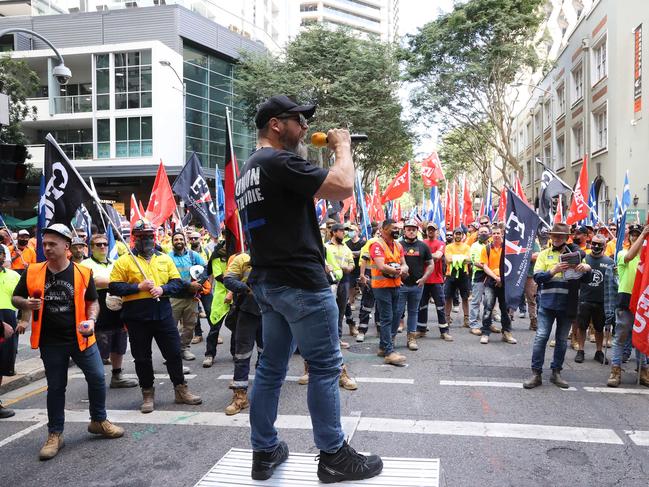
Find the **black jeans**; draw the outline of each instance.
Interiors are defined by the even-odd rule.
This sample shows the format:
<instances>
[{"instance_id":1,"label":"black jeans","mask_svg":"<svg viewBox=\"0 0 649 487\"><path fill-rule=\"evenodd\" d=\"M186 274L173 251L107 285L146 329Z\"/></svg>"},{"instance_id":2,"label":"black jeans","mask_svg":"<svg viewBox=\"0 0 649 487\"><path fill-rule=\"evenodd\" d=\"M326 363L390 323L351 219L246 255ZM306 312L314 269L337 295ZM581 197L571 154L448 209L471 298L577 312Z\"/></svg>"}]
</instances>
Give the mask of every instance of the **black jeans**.
<instances>
[{"instance_id":1,"label":"black jeans","mask_svg":"<svg viewBox=\"0 0 649 487\"><path fill-rule=\"evenodd\" d=\"M350 282L349 279L349 275L344 275L340 282L338 283L336 293L336 301L338 309L338 330L339 338L342 338L343 330L342 326L346 308L348 304Z\"/></svg>"},{"instance_id":2,"label":"black jeans","mask_svg":"<svg viewBox=\"0 0 649 487\"><path fill-rule=\"evenodd\" d=\"M446 333L448 330L448 324L446 323L445 308L444 285L440 283L435 283L433 284L425 283L419 307L417 331L423 332L427 331L428 315L428 307L430 299L433 299L437 313L438 324L441 333Z\"/></svg>"},{"instance_id":3,"label":"black jeans","mask_svg":"<svg viewBox=\"0 0 649 487\"><path fill-rule=\"evenodd\" d=\"M235 334L234 373L231 387L234 389L247 389L248 385L248 378L250 370L250 361L255 343L257 343L258 358L263 349L262 324L261 316L239 310Z\"/></svg>"},{"instance_id":4,"label":"black jeans","mask_svg":"<svg viewBox=\"0 0 649 487\"><path fill-rule=\"evenodd\" d=\"M221 328L228 314L225 314L216 324L212 325L210 322L210 328L207 336L205 340L206 346L205 356L215 357L217 349L218 339Z\"/></svg>"},{"instance_id":5,"label":"black jeans","mask_svg":"<svg viewBox=\"0 0 649 487\"><path fill-rule=\"evenodd\" d=\"M200 299L203 309L207 317L208 324L211 326L212 324L210 320L211 309L211 305L213 297L212 293L208 294L201 294ZM200 313L198 313L194 333L195 336L202 336L203 334L201 326L201 322Z\"/></svg>"},{"instance_id":6,"label":"black jeans","mask_svg":"<svg viewBox=\"0 0 649 487\"><path fill-rule=\"evenodd\" d=\"M373 311L375 311L375 298L369 281L366 286L362 287L362 294L359 315L359 324L358 328L360 333L366 333L368 328L370 316ZM378 322L378 318L375 313L375 321Z\"/></svg>"},{"instance_id":7,"label":"black jeans","mask_svg":"<svg viewBox=\"0 0 649 487\"><path fill-rule=\"evenodd\" d=\"M174 386L185 383L181 354L180 341L180 336L171 314L168 317L160 320L143 321L133 322L127 324L132 354L135 360L135 368L141 388L149 388L154 386L154 375L152 361L152 341L155 340L166 362L166 367L170 378Z\"/></svg>"},{"instance_id":8,"label":"black jeans","mask_svg":"<svg viewBox=\"0 0 649 487\"><path fill-rule=\"evenodd\" d=\"M505 299L504 286L494 287L485 285L484 294L484 299L483 303L484 307L484 312L482 324L482 334L487 336L491 334L490 327L492 323L493 310L497 301L498 302L501 315L502 332L511 332L511 323L507 306Z\"/></svg>"}]
</instances>

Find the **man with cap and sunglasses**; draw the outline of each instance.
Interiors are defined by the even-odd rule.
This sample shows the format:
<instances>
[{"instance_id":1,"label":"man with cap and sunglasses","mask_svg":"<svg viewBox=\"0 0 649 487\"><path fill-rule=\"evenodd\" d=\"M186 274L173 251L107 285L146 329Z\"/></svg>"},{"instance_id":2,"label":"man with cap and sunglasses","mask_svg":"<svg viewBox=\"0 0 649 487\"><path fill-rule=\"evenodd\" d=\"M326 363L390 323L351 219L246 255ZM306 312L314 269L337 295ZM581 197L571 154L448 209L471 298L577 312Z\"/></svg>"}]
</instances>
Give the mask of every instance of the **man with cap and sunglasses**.
<instances>
[{"instance_id":1,"label":"man with cap and sunglasses","mask_svg":"<svg viewBox=\"0 0 649 487\"><path fill-rule=\"evenodd\" d=\"M10 247L11 255L11 268L21 274L28 265L37 261L36 254L34 250L29 245L30 234L28 230L22 229L18 233L15 246Z\"/></svg>"},{"instance_id":2,"label":"man with cap and sunglasses","mask_svg":"<svg viewBox=\"0 0 649 487\"><path fill-rule=\"evenodd\" d=\"M261 309L264 347L250 395L250 418L253 453L252 478L258 480L270 479L276 467L288 458L288 446L279 439L274 424L277 417L280 392L295 343L310 367L307 400L312 420L315 445L320 450L318 477L323 481L358 480L375 476L382 471L382 463L378 455L362 456L346 443L341 425L338 383L342 364L337 325L338 310L325 273L325 254L316 216L314 199L343 200L353 194L354 170L351 152L351 139L348 131L340 129L328 130L327 143L335 158L334 166L326 170L305 161L304 138L308 128L307 120L314 115L316 105L299 105L285 95L272 97L259 105L255 119L258 135L258 147L245 163L235 189L235 195L251 256L252 271L248 281Z\"/></svg>"},{"instance_id":3,"label":"man with cap and sunglasses","mask_svg":"<svg viewBox=\"0 0 649 487\"><path fill-rule=\"evenodd\" d=\"M428 312L428 307L431 297L437 312L438 326L442 337L450 337L448 330L448 324L446 318L444 292L444 269L445 263L444 259L445 243L438 238L438 226L433 222L429 222L426 227L426 239L422 240L428 245L434 262L430 265L434 268L425 283L419 306L417 330L417 338L425 336L427 332Z\"/></svg>"},{"instance_id":4,"label":"man with cap and sunglasses","mask_svg":"<svg viewBox=\"0 0 649 487\"><path fill-rule=\"evenodd\" d=\"M46 258L45 262L31 264L23 274L14 291L12 304L16 307L33 313L31 336L31 345L33 349L39 348L47 380L48 437L39 454L41 461L53 458L64 445L63 439L65 394L67 384L69 360L73 360L82 371L88 384L88 396L91 421L88 427L88 432L110 438L120 438L125 431L107 420L105 403L106 393L103 365L96 343L94 330L99 311L98 297L91 270L67 260L73 234L67 226L57 223L43 229L42 242L43 250Z\"/></svg>"}]
</instances>

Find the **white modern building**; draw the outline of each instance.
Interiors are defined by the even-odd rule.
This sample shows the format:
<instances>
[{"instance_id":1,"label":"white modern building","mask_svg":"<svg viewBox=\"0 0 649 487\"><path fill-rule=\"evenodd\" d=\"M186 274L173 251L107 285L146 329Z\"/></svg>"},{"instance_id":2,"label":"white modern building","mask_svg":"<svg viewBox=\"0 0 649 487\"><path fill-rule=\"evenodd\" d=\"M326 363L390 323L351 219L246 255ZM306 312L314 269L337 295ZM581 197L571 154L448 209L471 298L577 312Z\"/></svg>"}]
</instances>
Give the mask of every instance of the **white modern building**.
<instances>
[{"instance_id":1,"label":"white modern building","mask_svg":"<svg viewBox=\"0 0 649 487\"><path fill-rule=\"evenodd\" d=\"M524 105L517 116L512 141L524 170L524 186L529 196L538 197L542 167L534 162L538 158L551 167L572 187L577 182L583 159L587 156L589 180L594 180L599 214L604 221L613 215L615 196L621 197L624 182L625 172L629 170L632 209L641 223L646 222L646 213L649 202L649 181L647 157L649 153L649 125L646 103L643 99L642 79L645 71L642 61L645 49L642 40L643 28L649 21L649 3L644 0L597 0L579 16L571 32L564 32L558 53L552 69L528 90Z\"/></svg>"},{"instance_id":2,"label":"white modern building","mask_svg":"<svg viewBox=\"0 0 649 487\"><path fill-rule=\"evenodd\" d=\"M179 5L160 5L151 7L105 10L54 15L0 17L0 29L25 28L42 34L59 49L72 73L70 83L62 87L51 74L51 68L58 63L49 48L38 39L22 33L11 34L0 40L2 45L14 48L10 55L25 60L39 76L41 87L27 103L38 107L37 119L24 121L23 128L32 143L29 148L34 167L41 167L44 159L43 142L48 131L53 134L83 176L93 176L103 198L127 202L132 191L146 203L159 162L163 161L169 175L177 174L191 153L196 151L210 176L225 163L225 132L226 110L231 114L233 144L238 159L243 161L254 147L256 136L249 119L235 101L234 66L241 51L263 52L265 48L260 43L239 34Z\"/></svg>"}]
</instances>

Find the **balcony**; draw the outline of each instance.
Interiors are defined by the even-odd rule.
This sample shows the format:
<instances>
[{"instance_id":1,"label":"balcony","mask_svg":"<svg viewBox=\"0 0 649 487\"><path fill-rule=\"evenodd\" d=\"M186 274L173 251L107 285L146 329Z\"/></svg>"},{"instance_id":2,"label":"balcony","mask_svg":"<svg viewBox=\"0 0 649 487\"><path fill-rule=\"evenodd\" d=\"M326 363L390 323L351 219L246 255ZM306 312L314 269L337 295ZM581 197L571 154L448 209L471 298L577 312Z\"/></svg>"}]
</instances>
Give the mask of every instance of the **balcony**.
<instances>
[{"instance_id":1,"label":"balcony","mask_svg":"<svg viewBox=\"0 0 649 487\"><path fill-rule=\"evenodd\" d=\"M54 103L54 114L72 114L92 112L92 95L71 95L69 96L57 96L53 97Z\"/></svg>"}]
</instances>

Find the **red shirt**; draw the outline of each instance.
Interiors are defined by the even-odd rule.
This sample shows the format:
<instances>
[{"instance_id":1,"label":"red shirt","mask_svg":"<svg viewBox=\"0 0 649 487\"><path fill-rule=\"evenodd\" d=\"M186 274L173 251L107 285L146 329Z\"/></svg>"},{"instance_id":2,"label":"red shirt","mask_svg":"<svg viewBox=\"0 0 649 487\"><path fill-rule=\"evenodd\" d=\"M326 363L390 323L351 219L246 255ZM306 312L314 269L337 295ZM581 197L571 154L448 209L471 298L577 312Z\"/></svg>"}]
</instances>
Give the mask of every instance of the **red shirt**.
<instances>
[{"instance_id":1,"label":"red shirt","mask_svg":"<svg viewBox=\"0 0 649 487\"><path fill-rule=\"evenodd\" d=\"M434 260L434 269L432 273L426 282L428 284L439 284L444 283L443 262L443 258L438 260ZM424 241L428 246L433 254L441 250L443 255L445 248L445 243L438 239L431 240L426 238Z\"/></svg>"},{"instance_id":2,"label":"red shirt","mask_svg":"<svg viewBox=\"0 0 649 487\"><path fill-rule=\"evenodd\" d=\"M385 253L383 248L381 244L375 241L370 247L370 257L373 259L377 257L381 258L385 258ZM399 245L400 249L400 256L403 257L404 255L403 247ZM395 242L392 243L394 244L390 245L391 249L394 249ZM386 241L387 246L388 245Z\"/></svg>"}]
</instances>

